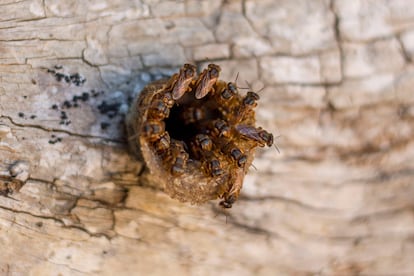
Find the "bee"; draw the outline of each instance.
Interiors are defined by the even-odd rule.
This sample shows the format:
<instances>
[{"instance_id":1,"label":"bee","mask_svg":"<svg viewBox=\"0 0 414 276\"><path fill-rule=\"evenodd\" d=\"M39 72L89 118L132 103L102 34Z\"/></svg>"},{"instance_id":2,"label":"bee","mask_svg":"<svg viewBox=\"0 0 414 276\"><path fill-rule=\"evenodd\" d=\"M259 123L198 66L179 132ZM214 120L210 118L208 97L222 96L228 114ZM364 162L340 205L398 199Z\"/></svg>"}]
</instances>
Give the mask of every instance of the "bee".
<instances>
[{"instance_id":1,"label":"bee","mask_svg":"<svg viewBox=\"0 0 414 276\"><path fill-rule=\"evenodd\" d=\"M169 92L164 92L166 93L161 93L157 94L154 98L156 100L161 100L168 108L172 108L174 105L174 100L171 93Z\"/></svg>"},{"instance_id":2,"label":"bee","mask_svg":"<svg viewBox=\"0 0 414 276\"><path fill-rule=\"evenodd\" d=\"M239 167L243 168L245 165L247 161L247 157L246 155L242 153L240 149L236 147L233 148L229 150L231 158L237 162L238 167Z\"/></svg>"},{"instance_id":3,"label":"bee","mask_svg":"<svg viewBox=\"0 0 414 276\"><path fill-rule=\"evenodd\" d=\"M154 142L160 139L162 134L165 132L165 123L162 121L153 120L149 120L147 121L146 121L142 128L142 132L145 137L151 142Z\"/></svg>"},{"instance_id":4,"label":"bee","mask_svg":"<svg viewBox=\"0 0 414 276\"><path fill-rule=\"evenodd\" d=\"M207 69L204 69L202 73L199 76L197 81L196 82L195 86L196 88L195 93L195 97L196 99L200 99L204 97L212 90L214 85L218 79L221 69L219 65L213 64L209 64Z\"/></svg>"},{"instance_id":5,"label":"bee","mask_svg":"<svg viewBox=\"0 0 414 276\"><path fill-rule=\"evenodd\" d=\"M216 158L212 158L208 161L207 162L207 170L210 174L213 177L217 177L223 174L224 172L224 171L219 160Z\"/></svg>"},{"instance_id":6,"label":"bee","mask_svg":"<svg viewBox=\"0 0 414 276\"><path fill-rule=\"evenodd\" d=\"M185 150L184 146L182 142L174 141L171 143L172 149L172 160L171 173L176 176L183 174L185 171L186 165L189 158L188 154Z\"/></svg>"},{"instance_id":7,"label":"bee","mask_svg":"<svg viewBox=\"0 0 414 276\"><path fill-rule=\"evenodd\" d=\"M189 90L190 86L190 85L193 81L196 74L196 68L194 65L190 64L184 64L184 65L180 70L180 72L173 75L170 80L166 87L166 89L171 89L172 91L172 99L175 100L179 99Z\"/></svg>"},{"instance_id":8,"label":"bee","mask_svg":"<svg viewBox=\"0 0 414 276\"><path fill-rule=\"evenodd\" d=\"M164 153L170 146L170 140L171 140L168 132L165 131L165 132L160 135L158 141L157 139L154 143L155 145L155 149L158 154Z\"/></svg>"},{"instance_id":9,"label":"bee","mask_svg":"<svg viewBox=\"0 0 414 276\"><path fill-rule=\"evenodd\" d=\"M257 102L260 98L260 96L256 93L252 91L248 91L246 95L242 100L242 102L236 113L236 116L232 123L238 123L244 119L248 113L254 109L257 105Z\"/></svg>"},{"instance_id":10,"label":"bee","mask_svg":"<svg viewBox=\"0 0 414 276\"><path fill-rule=\"evenodd\" d=\"M213 177L221 176L224 172L220 162L211 150L212 150L213 146L213 142L209 136L205 134L197 134L192 145L193 151L196 154L204 160L203 165L207 173Z\"/></svg>"},{"instance_id":11,"label":"bee","mask_svg":"<svg viewBox=\"0 0 414 276\"><path fill-rule=\"evenodd\" d=\"M238 93L237 86L236 87L235 83L230 82L228 83L227 83L226 87L221 91L220 96L222 99L226 100L226 101L231 99L232 97Z\"/></svg>"},{"instance_id":12,"label":"bee","mask_svg":"<svg viewBox=\"0 0 414 276\"><path fill-rule=\"evenodd\" d=\"M248 140L253 141L258 145L263 148L266 144L269 147L273 145L273 135L260 127L257 128L252 126L244 125L236 125L235 128L240 135L244 138Z\"/></svg>"},{"instance_id":13,"label":"bee","mask_svg":"<svg viewBox=\"0 0 414 276\"><path fill-rule=\"evenodd\" d=\"M224 208L229 209L227 208L232 208L232 205L235 203L236 199L235 195L225 195L224 198L224 200L223 200L218 204Z\"/></svg>"},{"instance_id":14,"label":"bee","mask_svg":"<svg viewBox=\"0 0 414 276\"><path fill-rule=\"evenodd\" d=\"M260 96L256 93L252 91L248 91L246 96L243 98L242 102L244 106L251 108L253 108L257 106L257 102L260 98Z\"/></svg>"},{"instance_id":15,"label":"bee","mask_svg":"<svg viewBox=\"0 0 414 276\"><path fill-rule=\"evenodd\" d=\"M197 134L195 138L196 145L200 147L202 150L207 151L211 151L213 146L213 143L211 139L208 135L204 134Z\"/></svg>"},{"instance_id":16,"label":"bee","mask_svg":"<svg viewBox=\"0 0 414 276\"><path fill-rule=\"evenodd\" d=\"M217 137L230 137L231 132L231 128L230 127L224 120L219 119L214 121L213 122L213 126L211 130L213 134Z\"/></svg>"},{"instance_id":17,"label":"bee","mask_svg":"<svg viewBox=\"0 0 414 276\"><path fill-rule=\"evenodd\" d=\"M241 100L234 96L238 94L237 88L233 82L228 82L227 84L221 83L215 86L215 88L218 91L212 95L217 104L217 110L221 113L222 117L233 117L237 115L239 103L237 103Z\"/></svg>"},{"instance_id":18,"label":"bee","mask_svg":"<svg viewBox=\"0 0 414 276\"><path fill-rule=\"evenodd\" d=\"M218 204L224 208L232 208L233 203L234 204L238 197L242 188L243 183L243 179L242 175L244 170L238 169L239 170L232 175L233 183L228 192L225 193L223 197L224 199Z\"/></svg>"},{"instance_id":19,"label":"bee","mask_svg":"<svg viewBox=\"0 0 414 276\"><path fill-rule=\"evenodd\" d=\"M204 108L190 106L184 111L180 113L181 119L187 124L195 123L205 119L206 116Z\"/></svg>"},{"instance_id":20,"label":"bee","mask_svg":"<svg viewBox=\"0 0 414 276\"><path fill-rule=\"evenodd\" d=\"M226 102L233 98L238 92L237 81L239 75L237 72L236 78L234 82L228 82L219 93L215 94L219 97L216 98L221 102Z\"/></svg>"},{"instance_id":21,"label":"bee","mask_svg":"<svg viewBox=\"0 0 414 276\"><path fill-rule=\"evenodd\" d=\"M220 149L223 153L227 155L236 163L238 167L242 168L246 165L247 161L247 157L233 142L229 141L221 140L220 142L219 140Z\"/></svg>"},{"instance_id":22,"label":"bee","mask_svg":"<svg viewBox=\"0 0 414 276\"><path fill-rule=\"evenodd\" d=\"M148 110L148 115L150 118L159 119L161 120L169 117L170 112L170 108L168 106L164 101L160 100L155 100L151 102L151 105L149 109Z\"/></svg>"}]
</instances>

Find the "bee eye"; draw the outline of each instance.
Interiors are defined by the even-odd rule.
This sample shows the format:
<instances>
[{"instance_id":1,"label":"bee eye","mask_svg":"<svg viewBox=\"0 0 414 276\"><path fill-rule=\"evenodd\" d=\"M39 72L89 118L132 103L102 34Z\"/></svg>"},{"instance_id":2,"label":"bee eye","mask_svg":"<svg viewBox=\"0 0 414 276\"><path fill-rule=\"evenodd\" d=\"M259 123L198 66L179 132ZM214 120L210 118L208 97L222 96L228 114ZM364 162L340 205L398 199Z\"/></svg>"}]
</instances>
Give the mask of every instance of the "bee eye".
<instances>
[{"instance_id":1,"label":"bee eye","mask_svg":"<svg viewBox=\"0 0 414 276\"><path fill-rule=\"evenodd\" d=\"M214 77L218 77L219 73L220 72L215 69L212 69L211 72L211 76Z\"/></svg>"},{"instance_id":2,"label":"bee eye","mask_svg":"<svg viewBox=\"0 0 414 276\"><path fill-rule=\"evenodd\" d=\"M226 100L231 98L232 96L232 95L228 89L226 89L221 93L223 94L221 94L224 99L226 99Z\"/></svg>"},{"instance_id":3,"label":"bee eye","mask_svg":"<svg viewBox=\"0 0 414 276\"><path fill-rule=\"evenodd\" d=\"M190 77L194 76L194 71L190 69L187 69L186 72L186 77Z\"/></svg>"}]
</instances>

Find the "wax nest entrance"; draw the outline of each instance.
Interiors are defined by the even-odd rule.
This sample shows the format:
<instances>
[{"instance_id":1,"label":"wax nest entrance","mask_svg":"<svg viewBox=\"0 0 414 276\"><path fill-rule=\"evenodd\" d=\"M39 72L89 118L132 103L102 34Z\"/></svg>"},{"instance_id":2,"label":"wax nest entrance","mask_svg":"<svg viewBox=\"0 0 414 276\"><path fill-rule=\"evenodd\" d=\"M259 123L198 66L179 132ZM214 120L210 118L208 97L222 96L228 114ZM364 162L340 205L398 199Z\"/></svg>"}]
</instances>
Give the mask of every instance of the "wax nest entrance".
<instances>
[{"instance_id":1,"label":"wax nest entrance","mask_svg":"<svg viewBox=\"0 0 414 276\"><path fill-rule=\"evenodd\" d=\"M221 69L217 64L210 64L198 76L194 65L186 64L179 71L168 79L158 80L147 85L133 102L127 118L127 127L129 144L134 153L145 161L153 177L170 196L184 202L198 204L220 198L220 205L225 208L230 208L237 199L243 184L243 179L253 160L255 148L273 145L273 135L255 124L255 108L260 96L251 90L241 95L236 83L219 80Z\"/></svg>"}]
</instances>

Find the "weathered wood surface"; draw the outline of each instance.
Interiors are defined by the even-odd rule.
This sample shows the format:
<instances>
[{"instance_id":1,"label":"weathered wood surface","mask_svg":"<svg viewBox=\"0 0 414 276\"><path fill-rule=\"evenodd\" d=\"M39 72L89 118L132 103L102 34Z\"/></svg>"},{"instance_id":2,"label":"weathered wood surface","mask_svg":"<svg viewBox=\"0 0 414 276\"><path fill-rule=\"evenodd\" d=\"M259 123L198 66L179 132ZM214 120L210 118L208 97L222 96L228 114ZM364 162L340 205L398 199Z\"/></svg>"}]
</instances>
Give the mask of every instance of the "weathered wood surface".
<instances>
[{"instance_id":1,"label":"weathered wood surface","mask_svg":"<svg viewBox=\"0 0 414 276\"><path fill-rule=\"evenodd\" d=\"M0 275L148 275L293 275L317 274L324 275L414 275L414 67L414 5L408 1L335 0L237 1L79 1L1 0L0 16L0 184L2 191L14 192L0 197ZM223 68L223 79L233 80L238 71L240 85L247 79L257 90L264 86L258 111L258 123L281 137L277 141L281 154L273 150L260 150L254 163L257 168L248 174L241 198L226 216L219 212L216 201L199 207L175 202L158 190L147 186L143 165L128 154L122 124L128 98L134 95L150 80L175 71L183 62L193 62L201 67L212 60ZM93 90L97 96L78 103L79 107L63 108L64 101ZM58 81L48 68L73 77L70 81ZM111 111L101 114L103 101L116 107L117 114ZM20 192L13 191L23 184Z\"/></svg>"}]
</instances>

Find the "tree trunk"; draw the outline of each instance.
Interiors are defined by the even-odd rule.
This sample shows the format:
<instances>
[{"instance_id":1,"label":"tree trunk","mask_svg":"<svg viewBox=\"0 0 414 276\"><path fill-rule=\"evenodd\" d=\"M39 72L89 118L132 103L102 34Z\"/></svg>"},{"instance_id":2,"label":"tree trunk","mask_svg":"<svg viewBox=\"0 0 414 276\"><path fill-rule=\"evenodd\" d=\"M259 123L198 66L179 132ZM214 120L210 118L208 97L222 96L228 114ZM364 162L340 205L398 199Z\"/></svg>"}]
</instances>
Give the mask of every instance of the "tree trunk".
<instances>
[{"instance_id":1,"label":"tree trunk","mask_svg":"<svg viewBox=\"0 0 414 276\"><path fill-rule=\"evenodd\" d=\"M339 0L239 1L92 1L2 1L0 15L0 238L0 275L166 275L343 275L414 274L414 76L414 6L408 1L343 1ZM149 183L150 176L143 163L128 153L123 121L130 101L149 81L174 73L185 62L197 64L200 69L212 61L222 67L222 80L234 81L238 73L238 86L246 86L246 80L260 95L257 117L258 124L274 133L280 154L274 149L258 150L254 164L256 168L248 172L240 198L229 212L223 212L216 202L195 206L177 202Z\"/></svg>"}]
</instances>

